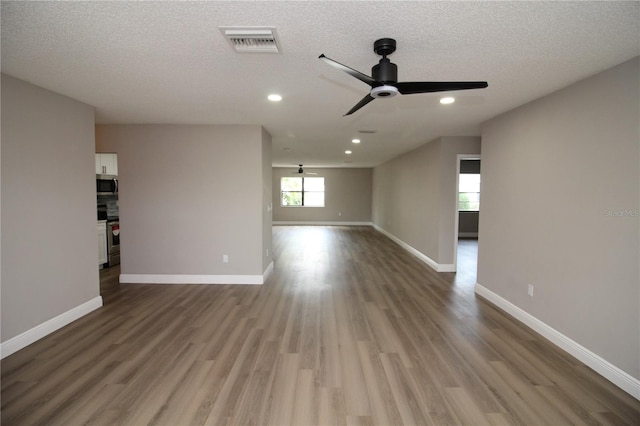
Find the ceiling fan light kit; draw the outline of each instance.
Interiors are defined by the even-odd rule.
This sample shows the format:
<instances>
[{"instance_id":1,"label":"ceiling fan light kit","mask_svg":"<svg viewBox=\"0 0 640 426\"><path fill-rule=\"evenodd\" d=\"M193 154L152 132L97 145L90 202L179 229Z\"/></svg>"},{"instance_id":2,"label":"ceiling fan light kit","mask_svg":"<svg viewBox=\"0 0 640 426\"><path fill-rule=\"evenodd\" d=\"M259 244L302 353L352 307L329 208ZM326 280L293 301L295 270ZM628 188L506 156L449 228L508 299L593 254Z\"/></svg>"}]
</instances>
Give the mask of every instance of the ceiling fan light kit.
<instances>
[{"instance_id":1,"label":"ceiling fan light kit","mask_svg":"<svg viewBox=\"0 0 640 426\"><path fill-rule=\"evenodd\" d=\"M399 92L397 88L393 86L387 85L381 85L383 86L378 86L373 88L370 93L370 94L373 98L384 97L392 97L396 96Z\"/></svg>"},{"instance_id":2,"label":"ceiling fan light kit","mask_svg":"<svg viewBox=\"0 0 640 426\"><path fill-rule=\"evenodd\" d=\"M372 66L371 77L329 58L322 54L318 57L328 64L358 79L371 87L371 91L354 106L345 116L353 113L377 98L387 98L395 96L399 93L403 95L412 94L485 88L489 86L486 81L455 82L398 82L397 75L397 66L386 57L396 50L396 41L391 38L384 38L374 41L374 52L382 57L377 65Z\"/></svg>"}]
</instances>

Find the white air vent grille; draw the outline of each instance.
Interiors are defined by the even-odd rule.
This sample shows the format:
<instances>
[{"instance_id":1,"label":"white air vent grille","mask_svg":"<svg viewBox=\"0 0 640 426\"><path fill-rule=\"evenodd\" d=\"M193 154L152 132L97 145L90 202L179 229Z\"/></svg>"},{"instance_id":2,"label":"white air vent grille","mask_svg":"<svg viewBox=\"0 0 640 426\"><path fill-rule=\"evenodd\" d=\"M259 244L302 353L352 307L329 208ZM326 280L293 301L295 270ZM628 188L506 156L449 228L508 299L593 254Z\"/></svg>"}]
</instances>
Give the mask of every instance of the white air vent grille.
<instances>
[{"instance_id":1,"label":"white air vent grille","mask_svg":"<svg viewBox=\"0 0 640 426\"><path fill-rule=\"evenodd\" d=\"M243 53L279 53L279 45L275 28L263 27L220 27L222 32L236 52Z\"/></svg>"}]
</instances>

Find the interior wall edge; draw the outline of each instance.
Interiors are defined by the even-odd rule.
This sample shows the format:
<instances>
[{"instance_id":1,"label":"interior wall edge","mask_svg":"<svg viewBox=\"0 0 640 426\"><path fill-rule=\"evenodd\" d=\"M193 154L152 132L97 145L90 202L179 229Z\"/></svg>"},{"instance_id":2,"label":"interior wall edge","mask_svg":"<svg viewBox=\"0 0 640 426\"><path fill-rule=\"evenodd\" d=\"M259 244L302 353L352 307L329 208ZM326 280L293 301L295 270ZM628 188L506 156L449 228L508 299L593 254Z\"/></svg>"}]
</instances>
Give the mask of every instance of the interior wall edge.
<instances>
[{"instance_id":1,"label":"interior wall edge","mask_svg":"<svg viewBox=\"0 0 640 426\"><path fill-rule=\"evenodd\" d=\"M437 272L456 272L456 264L439 264L429 257L397 237L379 226L375 224L372 225L376 230L395 242L408 252L416 257Z\"/></svg>"}]
</instances>

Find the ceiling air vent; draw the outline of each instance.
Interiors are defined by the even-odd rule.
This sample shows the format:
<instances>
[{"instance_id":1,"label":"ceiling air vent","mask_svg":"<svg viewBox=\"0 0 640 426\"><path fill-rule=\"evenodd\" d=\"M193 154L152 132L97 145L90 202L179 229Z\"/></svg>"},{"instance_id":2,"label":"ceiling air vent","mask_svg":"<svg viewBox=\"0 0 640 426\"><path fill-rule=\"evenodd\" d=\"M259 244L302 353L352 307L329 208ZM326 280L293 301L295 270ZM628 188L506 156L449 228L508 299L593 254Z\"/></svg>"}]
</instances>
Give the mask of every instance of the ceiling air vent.
<instances>
[{"instance_id":1,"label":"ceiling air vent","mask_svg":"<svg viewBox=\"0 0 640 426\"><path fill-rule=\"evenodd\" d=\"M220 27L220 29L236 52L243 53L279 53L279 45L275 28L269 27Z\"/></svg>"}]
</instances>

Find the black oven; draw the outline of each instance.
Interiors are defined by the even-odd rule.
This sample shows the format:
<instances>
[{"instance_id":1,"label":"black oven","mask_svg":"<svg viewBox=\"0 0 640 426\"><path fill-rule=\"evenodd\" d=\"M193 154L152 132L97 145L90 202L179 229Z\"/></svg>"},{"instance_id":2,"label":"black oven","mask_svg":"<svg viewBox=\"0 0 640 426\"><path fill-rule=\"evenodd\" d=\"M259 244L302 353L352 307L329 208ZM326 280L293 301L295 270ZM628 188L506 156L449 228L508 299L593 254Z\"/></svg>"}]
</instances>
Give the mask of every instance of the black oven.
<instances>
[{"instance_id":1,"label":"black oven","mask_svg":"<svg viewBox=\"0 0 640 426\"><path fill-rule=\"evenodd\" d=\"M109 175L96 175L96 191L98 195L104 195L117 194L118 190L118 185L117 176Z\"/></svg>"}]
</instances>

